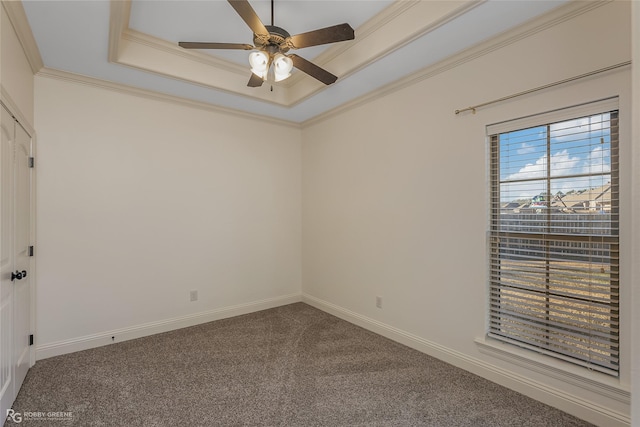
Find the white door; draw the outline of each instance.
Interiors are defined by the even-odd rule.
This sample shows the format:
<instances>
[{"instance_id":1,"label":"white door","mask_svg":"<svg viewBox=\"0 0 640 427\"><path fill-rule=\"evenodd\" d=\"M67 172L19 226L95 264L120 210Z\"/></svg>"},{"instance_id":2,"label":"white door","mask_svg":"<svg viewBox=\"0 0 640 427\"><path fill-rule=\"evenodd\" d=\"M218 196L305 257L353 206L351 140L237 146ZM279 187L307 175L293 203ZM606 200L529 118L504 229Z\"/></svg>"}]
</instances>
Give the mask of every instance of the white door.
<instances>
[{"instance_id":1,"label":"white door","mask_svg":"<svg viewBox=\"0 0 640 427\"><path fill-rule=\"evenodd\" d=\"M30 359L29 335L30 331L30 291L29 258L30 230L30 179L29 158L31 150L31 138L2 106L0 155L0 402L0 420L3 422L7 409L11 407L29 367Z\"/></svg>"},{"instance_id":2,"label":"white door","mask_svg":"<svg viewBox=\"0 0 640 427\"><path fill-rule=\"evenodd\" d=\"M15 389L16 395L28 371L30 362L30 346L29 342L30 328L30 303L31 299L30 290L31 276L29 272L30 218L30 171L29 162L31 154L31 138L21 126L15 125L15 131L14 192L14 268L23 278L14 281L13 287L14 299L13 318L15 382Z\"/></svg>"},{"instance_id":3,"label":"white door","mask_svg":"<svg viewBox=\"0 0 640 427\"><path fill-rule=\"evenodd\" d=\"M15 397L14 393L15 387L13 345L13 283L11 279L14 264L13 245L13 233L8 231L13 229L13 175L14 145L14 134L15 122L9 113L2 106L1 130L0 167L0 315L0 387L1 408L0 416L3 421L7 410L11 406Z\"/></svg>"}]
</instances>

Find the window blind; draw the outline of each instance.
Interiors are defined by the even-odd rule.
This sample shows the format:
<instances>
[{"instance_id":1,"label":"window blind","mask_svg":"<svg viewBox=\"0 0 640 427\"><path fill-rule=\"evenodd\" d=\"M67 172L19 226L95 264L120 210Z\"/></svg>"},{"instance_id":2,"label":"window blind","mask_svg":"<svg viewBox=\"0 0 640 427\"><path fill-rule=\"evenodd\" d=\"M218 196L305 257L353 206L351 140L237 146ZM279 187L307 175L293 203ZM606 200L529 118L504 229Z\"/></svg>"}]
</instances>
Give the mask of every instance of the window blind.
<instances>
[{"instance_id":1,"label":"window blind","mask_svg":"<svg viewBox=\"0 0 640 427\"><path fill-rule=\"evenodd\" d=\"M564 111L561 120L489 135L490 149L490 261L489 336L616 376L619 369L619 266L618 125L618 110L606 110L598 113L567 119Z\"/></svg>"}]
</instances>

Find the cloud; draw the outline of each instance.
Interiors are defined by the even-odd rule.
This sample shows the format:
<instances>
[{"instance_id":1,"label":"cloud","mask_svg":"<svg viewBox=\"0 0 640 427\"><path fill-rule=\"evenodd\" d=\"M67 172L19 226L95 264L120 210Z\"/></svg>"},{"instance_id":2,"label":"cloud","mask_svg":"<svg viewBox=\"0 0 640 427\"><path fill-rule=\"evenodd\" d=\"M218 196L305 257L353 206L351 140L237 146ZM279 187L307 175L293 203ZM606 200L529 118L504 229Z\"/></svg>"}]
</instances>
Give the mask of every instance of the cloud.
<instances>
[{"instance_id":1,"label":"cloud","mask_svg":"<svg viewBox=\"0 0 640 427\"><path fill-rule=\"evenodd\" d=\"M534 181L532 182L516 182L503 185L501 198L503 201L530 198L545 191L546 185L545 181ZM556 153L551 156L551 169L553 172L552 177L556 177L565 175L569 175L580 172L581 160L579 157L571 157L569 153L566 149ZM522 167L519 171L508 176L503 180L510 181L528 179L545 179L547 175L547 160L546 156L542 156L533 163L529 163ZM565 180L560 180L554 179L552 189L554 194L559 190L565 192L572 189L575 183L569 179Z\"/></svg>"},{"instance_id":2,"label":"cloud","mask_svg":"<svg viewBox=\"0 0 640 427\"><path fill-rule=\"evenodd\" d=\"M571 156L567 150L559 151L551 156L552 179L551 184L551 193L555 194L559 191L566 193L572 190L579 190L603 185L610 180L610 150L597 145L586 157ZM542 156L533 163L529 163L522 167L519 171L509 175L502 181L516 181L526 179L532 179L536 181L503 183L501 190L501 198L502 202L520 199L527 199L544 192L546 187L547 161L546 156ZM562 178L567 175L576 175L581 173L595 174L596 176ZM597 174L606 174L601 176Z\"/></svg>"},{"instance_id":3,"label":"cloud","mask_svg":"<svg viewBox=\"0 0 640 427\"><path fill-rule=\"evenodd\" d=\"M571 157L566 149L551 155L551 170L554 171L552 176L557 176L568 175L574 173L576 168L580 162L580 157ZM546 178L547 170L547 160L546 156L542 156L535 161L535 163L528 163L517 172L506 177L506 180L514 180L539 178L541 179Z\"/></svg>"},{"instance_id":4,"label":"cloud","mask_svg":"<svg viewBox=\"0 0 640 427\"><path fill-rule=\"evenodd\" d=\"M608 173L611 171L610 162L610 151L608 148L604 148L600 146L597 146L590 152L584 165L582 172L585 173L595 174L600 173Z\"/></svg>"},{"instance_id":5,"label":"cloud","mask_svg":"<svg viewBox=\"0 0 640 427\"><path fill-rule=\"evenodd\" d=\"M560 191L565 193L572 190L579 190L604 185L610 179L611 165L611 155L608 143L604 144L605 138L609 135L610 115L606 113L587 117L550 124L550 136L554 148L567 147L551 155L550 162L552 195ZM507 201L530 198L546 191L547 165L547 157L530 144L533 140L529 139L519 143L513 140L520 162L513 164L514 169L505 169L501 178L501 201ZM515 172L511 173L517 166L528 161ZM592 175L581 177L582 173Z\"/></svg>"}]
</instances>

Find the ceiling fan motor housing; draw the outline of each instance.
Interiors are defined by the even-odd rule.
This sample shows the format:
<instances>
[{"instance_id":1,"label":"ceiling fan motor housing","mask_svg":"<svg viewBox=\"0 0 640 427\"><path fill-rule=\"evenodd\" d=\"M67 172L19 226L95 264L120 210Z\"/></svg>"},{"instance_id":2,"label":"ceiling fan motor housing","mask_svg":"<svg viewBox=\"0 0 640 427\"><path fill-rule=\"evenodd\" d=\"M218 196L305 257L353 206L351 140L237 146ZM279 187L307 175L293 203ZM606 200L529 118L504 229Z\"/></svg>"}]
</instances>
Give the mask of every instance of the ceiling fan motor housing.
<instances>
[{"instance_id":1,"label":"ceiling fan motor housing","mask_svg":"<svg viewBox=\"0 0 640 427\"><path fill-rule=\"evenodd\" d=\"M269 31L269 36L267 40L264 36L260 35L254 34L254 43L257 48L261 48L269 50L279 51L283 53L288 51L290 49L285 42L290 35L287 31L280 27L269 25L265 25L265 28ZM269 49L270 46L277 48L278 49Z\"/></svg>"}]
</instances>

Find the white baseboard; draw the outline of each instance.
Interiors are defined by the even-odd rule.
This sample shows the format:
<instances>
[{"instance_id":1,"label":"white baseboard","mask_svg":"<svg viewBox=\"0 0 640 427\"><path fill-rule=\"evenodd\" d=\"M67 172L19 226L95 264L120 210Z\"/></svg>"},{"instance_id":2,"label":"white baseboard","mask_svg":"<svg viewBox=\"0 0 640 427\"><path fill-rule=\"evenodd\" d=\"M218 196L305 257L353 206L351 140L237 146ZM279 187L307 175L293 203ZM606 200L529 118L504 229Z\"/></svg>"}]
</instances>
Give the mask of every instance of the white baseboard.
<instances>
[{"instance_id":1,"label":"white baseboard","mask_svg":"<svg viewBox=\"0 0 640 427\"><path fill-rule=\"evenodd\" d=\"M36 360L40 360L55 356L107 345L196 325L209 322L268 309L301 301L301 294L296 293L262 300L188 315L119 329L41 345L36 347Z\"/></svg>"},{"instance_id":2,"label":"white baseboard","mask_svg":"<svg viewBox=\"0 0 640 427\"><path fill-rule=\"evenodd\" d=\"M518 373L513 372L427 340L407 332L307 294L302 293L302 301L321 310L390 339L451 364L547 404L599 426L614 427L628 427L632 423L629 415L611 409L534 380ZM610 398L609 391L603 390L603 398Z\"/></svg>"}]
</instances>

